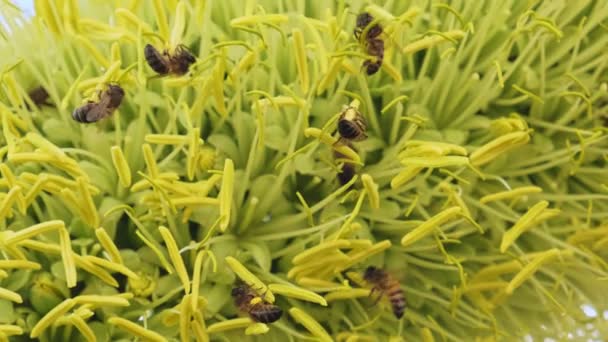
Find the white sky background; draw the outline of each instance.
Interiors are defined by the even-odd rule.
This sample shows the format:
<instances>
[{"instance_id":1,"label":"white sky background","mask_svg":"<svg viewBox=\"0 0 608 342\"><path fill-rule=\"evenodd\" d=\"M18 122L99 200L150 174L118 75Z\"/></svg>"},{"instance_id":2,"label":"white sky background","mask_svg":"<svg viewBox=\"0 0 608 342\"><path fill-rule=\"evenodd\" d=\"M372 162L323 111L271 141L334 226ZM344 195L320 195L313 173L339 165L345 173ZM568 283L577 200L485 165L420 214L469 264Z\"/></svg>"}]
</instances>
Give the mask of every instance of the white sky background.
<instances>
[{"instance_id":1,"label":"white sky background","mask_svg":"<svg viewBox=\"0 0 608 342\"><path fill-rule=\"evenodd\" d=\"M12 3L16 5L17 7L21 8L26 16L33 16L34 12L34 9L33 0L12 0Z\"/></svg>"}]
</instances>

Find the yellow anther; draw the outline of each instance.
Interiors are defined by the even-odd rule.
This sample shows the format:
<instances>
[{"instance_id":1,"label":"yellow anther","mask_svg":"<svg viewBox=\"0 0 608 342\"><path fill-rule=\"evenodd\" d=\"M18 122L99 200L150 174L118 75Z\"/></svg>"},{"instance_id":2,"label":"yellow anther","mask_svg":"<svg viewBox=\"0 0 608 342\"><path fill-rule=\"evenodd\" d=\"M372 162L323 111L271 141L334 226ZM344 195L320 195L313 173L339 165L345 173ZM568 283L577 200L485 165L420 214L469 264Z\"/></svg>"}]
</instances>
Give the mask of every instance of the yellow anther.
<instances>
[{"instance_id":1,"label":"yellow anther","mask_svg":"<svg viewBox=\"0 0 608 342\"><path fill-rule=\"evenodd\" d=\"M428 235L432 233L434 229L443 224L454 218L455 216L459 216L462 212L462 208L458 207L452 207L447 209L432 217L420 225L410 232L403 236L401 243L404 246L408 246L423 238Z\"/></svg>"},{"instance_id":2,"label":"yellow anther","mask_svg":"<svg viewBox=\"0 0 608 342\"><path fill-rule=\"evenodd\" d=\"M323 306L327 306L327 302L324 298L313 292L294 286L279 284L269 284L268 289L274 293L288 297L299 299L319 304Z\"/></svg>"},{"instance_id":3,"label":"yellow anther","mask_svg":"<svg viewBox=\"0 0 608 342\"><path fill-rule=\"evenodd\" d=\"M506 191L504 191L484 196L480 199L480 203L486 203L499 200L508 199L512 199L530 194L542 192L542 188L535 186L526 186Z\"/></svg>"},{"instance_id":4,"label":"yellow anther","mask_svg":"<svg viewBox=\"0 0 608 342\"><path fill-rule=\"evenodd\" d=\"M314 336L325 342L329 341L330 342L334 340L331 337L327 332L314 318L304 311L298 308L292 308L288 311L294 320L302 325Z\"/></svg>"},{"instance_id":5,"label":"yellow anther","mask_svg":"<svg viewBox=\"0 0 608 342\"><path fill-rule=\"evenodd\" d=\"M223 233L228 227L230 223L232 206L234 186L234 165L231 159L225 159L224 171L222 175L222 184L220 192L218 196L219 198L219 212L221 219L219 227Z\"/></svg>"},{"instance_id":6,"label":"yellow anther","mask_svg":"<svg viewBox=\"0 0 608 342\"><path fill-rule=\"evenodd\" d=\"M546 201L540 201L527 211L515 224L511 229L503 234L503 236L500 247L500 251L503 253L513 244L518 237L526 231L531 228L531 226L537 218L547 207L549 203Z\"/></svg>"}]
</instances>

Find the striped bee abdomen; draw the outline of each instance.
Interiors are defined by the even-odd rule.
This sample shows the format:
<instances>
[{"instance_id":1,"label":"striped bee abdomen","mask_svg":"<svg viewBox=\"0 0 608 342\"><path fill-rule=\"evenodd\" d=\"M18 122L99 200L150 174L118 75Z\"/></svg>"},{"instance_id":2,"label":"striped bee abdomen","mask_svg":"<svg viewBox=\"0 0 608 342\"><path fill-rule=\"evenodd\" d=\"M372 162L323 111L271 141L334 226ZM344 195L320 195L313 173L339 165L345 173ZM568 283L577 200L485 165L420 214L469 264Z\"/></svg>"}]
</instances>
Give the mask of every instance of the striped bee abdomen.
<instances>
[{"instance_id":1,"label":"striped bee abdomen","mask_svg":"<svg viewBox=\"0 0 608 342\"><path fill-rule=\"evenodd\" d=\"M249 312L252 319L258 322L265 323L271 323L279 320L282 315L282 309L275 305L262 302L254 305Z\"/></svg>"},{"instance_id":2,"label":"striped bee abdomen","mask_svg":"<svg viewBox=\"0 0 608 342\"><path fill-rule=\"evenodd\" d=\"M352 121L342 120L338 122L338 131L341 137L351 140L356 139L360 134L360 130L356 123Z\"/></svg>"},{"instance_id":3,"label":"striped bee abdomen","mask_svg":"<svg viewBox=\"0 0 608 342\"><path fill-rule=\"evenodd\" d=\"M89 112L96 107L96 103L92 102L90 102L86 104L75 109L72 114L72 117L75 121L83 123L90 123L95 121L89 121L87 117Z\"/></svg>"},{"instance_id":4,"label":"striped bee abdomen","mask_svg":"<svg viewBox=\"0 0 608 342\"><path fill-rule=\"evenodd\" d=\"M169 67L167 62L165 58L153 45L147 44L144 49L144 55L146 60L148 64L153 70L159 74L164 75L169 72Z\"/></svg>"}]
</instances>

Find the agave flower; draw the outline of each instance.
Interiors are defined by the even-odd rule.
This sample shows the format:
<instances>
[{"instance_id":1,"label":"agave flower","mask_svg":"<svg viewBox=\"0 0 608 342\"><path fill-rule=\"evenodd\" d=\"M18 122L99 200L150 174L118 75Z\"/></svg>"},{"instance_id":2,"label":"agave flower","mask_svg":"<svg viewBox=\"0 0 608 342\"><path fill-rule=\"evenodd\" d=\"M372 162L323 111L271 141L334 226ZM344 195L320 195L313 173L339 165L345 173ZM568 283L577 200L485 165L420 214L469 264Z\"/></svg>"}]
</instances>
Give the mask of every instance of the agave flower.
<instances>
[{"instance_id":1,"label":"agave flower","mask_svg":"<svg viewBox=\"0 0 608 342\"><path fill-rule=\"evenodd\" d=\"M224 340L295 341L507 340L531 338L597 337L608 332L601 314L607 307L608 184L607 85L608 2L601 0L559 1L449 1L323 2L254 0L217 2L192 0L114 1L37 0L31 19L8 1L0 2L4 22L0 27L0 158L0 340L83 341L151 340L156 341ZM143 56L146 43L171 53L182 43L197 57L186 75L157 77ZM111 82L126 90L121 106L110 116L90 125L72 120L73 109L98 98ZM361 276L369 265L382 268L398 280L407 303L401 320L392 314L389 301ZM230 293L239 279L260 295L251 302L278 306L284 313L277 322L263 323L236 308ZM356 108L367 122L366 139L348 144L337 142L336 123L345 105ZM378 60L366 39L369 26L353 36L357 13L368 12L382 29L383 56L380 71L368 76L362 66ZM338 177L342 170L353 171L352 177Z\"/></svg>"}]
</instances>

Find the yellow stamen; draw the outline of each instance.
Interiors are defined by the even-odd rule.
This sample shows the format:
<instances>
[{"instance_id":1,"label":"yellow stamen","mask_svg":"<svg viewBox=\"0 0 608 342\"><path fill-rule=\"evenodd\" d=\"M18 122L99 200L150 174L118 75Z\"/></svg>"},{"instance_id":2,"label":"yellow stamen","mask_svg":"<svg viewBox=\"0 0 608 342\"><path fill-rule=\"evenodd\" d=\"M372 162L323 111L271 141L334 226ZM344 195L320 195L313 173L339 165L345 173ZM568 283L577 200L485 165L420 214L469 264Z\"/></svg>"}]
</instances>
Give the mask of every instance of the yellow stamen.
<instances>
[{"instance_id":1,"label":"yellow stamen","mask_svg":"<svg viewBox=\"0 0 608 342\"><path fill-rule=\"evenodd\" d=\"M84 201L84 205L82 207L90 217L88 221L89 224L94 227L98 227L100 223L99 215L97 209L93 200L86 181L83 177L79 177L78 180L79 189L82 197Z\"/></svg>"},{"instance_id":2,"label":"yellow stamen","mask_svg":"<svg viewBox=\"0 0 608 342\"><path fill-rule=\"evenodd\" d=\"M396 189L410 181L412 179L421 172L425 168L421 167L407 166L392 179L390 184L392 189Z\"/></svg>"},{"instance_id":3,"label":"yellow stamen","mask_svg":"<svg viewBox=\"0 0 608 342\"><path fill-rule=\"evenodd\" d=\"M336 144L337 139L317 128L307 128L304 132L305 137L311 137L319 139L323 143L329 146L334 148L335 150L356 163L361 163L360 157L357 153L347 146L342 144Z\"/></svg>"},{"instance_id":4,"label":"yellow stamen","mask_svg":"<svg viewBox=\"0 0 608 342\"><path fill-rule=\"evenodd\" d=\"M318 84L317 91L317 95L321 95L335 80L339 72L342 65L342 61L344 60L344 57L336 57L332 59L327 72Z\"/></svg>"},{"instance_id":5,"label":"yellow stamen","mask_svg":"<svg viewBox=\"0 0 608 342\"><path fill-rule=\"evenodd\" d=\"M432 147L437 149L440 151L440 155L456 154L461 156L465 156L468 154L467 150L463 147L458 145L447 143L431 141L414 140L410 140L405 143L406 150L411 149L425 147Z\"/></svg>"},{"instance_id":6,"label":"yellow stamen","mask_svg":"<svg viewBox=\"0 0 608 342\"><path fill-rule=\"evenodd\" d=\"M110 317L107 322L120 328L134 335L144 339L149 340L153 342L167 342L166 338L159 334L150 330L148 330L141 326L128 320L118 317Z\"/></svg>"},{"instance_id":7,"label":"yellow stamen","mask_svg":"<svg viewBox=\"0 0 608 342\"><path fill-rule=\"evenodd\" d=\"M144 159L148 170L148 172L153 179L159 178L158 177L160 172L156 163L156 161L153 152L149 144L143 144L142 146L142 150L144 155Z\"/></svg>"},{"instance_id":8,"label":"yellow stamen","mask_svg":"<svg viewBox=\"0 0 608 342\"><path fill-rule=\"evenodd\" d=\"M441 35L437 35L423 38L407 45L402 49L402 54L406 55L411 54L426 49L447 41L452 40L458 40L463 38L466 32L459 30L454 30L446 32Z\"/></svg>"},{"instance_id":9,"label":"yellow stamen","mask_svg":"<svg viewBox=\"0 0 608 342\"><path fill-rule=\"evenodd\" d=\"M192 302L192 298L190 294L186 294L182 299L180 306L179 324L180 338L183 341L190 341L189 324L191 320L192 313L191 309L191 305L188 305Z\"/></svg>"},{"instance_id":10,"label":"yellow stamen","mask_svg":"<svg viewBox=\"0 0 608 342\"><path fill-rule=\"evenodd\" d=\"M323 327L311 316L304 311L298 308L291 308L289 311L290 315L294 318L295 321L301 324L313 335L317 337L322 341L334 341L331 337Z\"/></svg>"},{"instance_id":11,"label":"yellow stamen","mask_svg":"<svg viewBox=\"0 0 608 342\"><path fill-rule=\"evenodd\" d=\"M531 208L517 221L513 227L503 234L503 236L500 247L500 251L503 253L513 244L518 237L526 231L531 228L531 225L537 218L547 207L549 203L546 201L540 201Z\"/></svg>"},{"instance_id":12,"label":"yellow stamen","mask_svg":"<svg viewBox=\"0 0 608 342\"><path fill-rule=\"evenodd\" d=\"M465 166L469 164L469 158L462 156L444 156L440 157L409 157L403 158L399 161L404 165L413 167L434 168L439 168L451 166Z\"/></svg>"},{"instance_id":13,"label":"yellow stamen","mask_svg":"<svg viewBox=\"0 0 608 342\"><path fill-rule=\"evenodd\" d=\"M263 282L252 273L243 265L236 259L230 256L224 258L228 265L235 274L247 284L255 289L255 290L265 294L265 299L271 303L274 303L275 299L273 294Z\"/></svg>"},{"instance_id":14,"label":"yellow stamen","mask_svg":"<svg viewBox=\"0 0 608 342\"><path fill-rule=\"evenodd\" d=\"M347 262L351 259L343 253L338 251L339 252L328 252L324 253L322 258L316 258L308 262L299 264L296 266L291 268L287 275L290 279L294 277L298 278L298 279L304 275L315 273L318 269L327 267L327 265L338 264L342 264Z\"/></svg>"},{"instance_id":15,"label":"yellow stamen","mask_svg":"<svg viewBox=\"0 0 608 342\"><path fill-rule=\"evenodd\" d=\"M125 298L114 295L81 295L74 298L73 299L76 305L89 305L92 307L104 307L108 306L125 307L130 305L129 301Z\"/></svg>"},{"instance_id":16,"label":"yellow stamen","mask_svg":"<svg viewBox=\"0 0 608 342\"><path fill-rule=\"evenodd\" d=\"M96 336L93 330L88 326L86 322L82 317L75 315L70 315L70 320L72 324L76 327L85 338L88 342L96 342L97 340Z\"/></svg>"},{"instance_id":17,"label":"yellow stamen","mask_svg":"<svg viewBox=\"0 0 608 342\"><path fill-rule=\"evenodd\" d=\"M8 300L17 303L23 303L23 300L21 296L17 293L7 289L0 287L0 299Z\"/></svg>"},{"instance_id":18,"label":"yellow stamen","mask_svg":"<svg viewBox=\"0 0 608 342\"><path fill-rule=\"evenodd\" d=\"M172 48L178 45L182 39L183 34L186 22L185 15L186 17L186 5L184 2L180 1L175 9L175 14L174 23L170 38L170 44Z\"/></svg>"},{"instance_id":19,"label":"yellow stamen","mask_svg":"<svg viewBox=\"0 0 608 342\"><path fill-rule=\"evenodd\" d=\"M304 40L302 32L300 29L293 29L292 33L294 48L296 56L296 64L298 72L300 85L303 93L307 95L309 87L309 74Z\"/></svg>"},{"instance_id":20,"label":"yellow stamen","mask_svg":"<svg viewBox=\"0 0 608 342\"><path fill-rule=\"evenodd\" d=\"M258 335L267 333L270 329L269 329L268 325L267 325L263 323L254 323L252 324L246 328L245 333L247 335Z\"/></svg>"},{"instance_id":21,"label":"yellow stamen","mask_svg":"<svg viewBox=\"0 0 608 342\"><path fill-rule=\"evenodd\" d=\"M401 244L404 246L408 246L412 244L430 234L431 234L434 229L452 219L462 213L462 209L459 207L451 207L447 209L432 217L402 237Z\"/></svg>"},{"instance_id":22,"label":"yellow stamen","mask_svg":"<svg viewBox=\"0 0 608 342\"><path fill-rule=\"evenodd\" d=\"M238 318L236 319L232 319L212 324L207 327L207 333L212 334L217 333L229 330L240 329L245 328L249 326L253 323L250 318Z\"/></svg>"},{"instance_id":23,"label":"yellow stamen","mask_svg":"<svg viewBox=\"0 0 608 342\"><path fill-rule=\"evenodd\" d=\"M126 188L131 185L131 172L127 161L123 153L121 148L118 146L113 146L111 149L111 153L113 164L116 170L119 177L119 180L122 186Z\"/></svg>"},{"instance_id":24,"label":"yellow stamen","mask_svg":"<svg viewBox=\"0 0 608 342\"><path fill-rule=\"evenodd\" d=\"M40 234L43 234L52 231L63 229L65 228L64 222L59 220L53 220L31 226L25 229L23 229L14 233L5 239L4 243L7 245L17 244L22 241L28 239L32 238Z\"/></svg>"},{"instance_id":25,"label":"yellow stamen","mask_svg":"<svg viewBox=\"0 0 608 342\"><path fill-rule=\"evenodd\" d=\"M380 209L380 199L378 191L378 184L376 184L371 176L367 174L363 174L361 177L361 180L367 193L369 200L371 209Z\"/></svg>"},{"instance_id":26,"label":"yellow stamen","mask_svg":"<svg viewBox=\"0 0 608 342\"><path fill-rule=\"evenodd\" d=\"M159 231L165 242L171 260L175 268L177 274L181 281L186 293L190 293L190 279L183 260L179 252L176 241L174 239L170 231L164 226L159 227Z\"/></svg>"},{"instance_id":27,"label":"yellow stamen","mask_svg":"<svg viewBox=\"0 0 608 342\"><path fill-rule=\"evenodd\" d=\"M381 252L391 247L391 243L390 240L383 240L366 249L359 251L354 250L349 253L350 261L334 269L334 273L340 272L351 267L356 264L364 260L373 255Z\"/></svg>"},{"instance_id":28,"label":"yellow stamen","mask_svg":"<svg viewBox=\"0 0 608 342\"><path fill-rule=\"evenodd\" d=\"M177 207L185 206L204 205L218 205L221 203L217 198L203 197L195 197L194 196L190 197L176 198L172 199L172 203Z\"/></svg>"},{"instance_id":29,"label":"yellow stamen","mask_svg":"<svg viewBox=\"0 0 608 342\"><path fill-rule=\"evenodd\" d=\"M511 294L526 280L533 276L536 271L544 264L560 256L560 254L565 255L571 254L571 251L561 251L555 248L537 254L535 258L529 263L524 266L513 278L508 285L505 290L506 294Z\"/></svg>"},{"instance_id":30,"label":"yellow stamen","mask_svg":"<svg viewBox=\"0 0 608 342\"><path fill-rule=\"evenodd\" d=\"M426 327L420 329L421 337L423 342L433 342L435 341L432 333L430 329Z\"/></svg>"},{"instance_id":31,"label":"yellow stamen","mask_svg":"<svg viewBox=\"0 0 608 342\"><path fill-rule=\"evenodd\" d=\"M163 1L159 0L153 0L153 7L160 36L166 41L169 37L169 28Z\"/></svg>"},{"instance_id":32,"label":"yellow stamen","mask_svg":"<svg viewBox=\"0 0 608 342\"><path fill-rule=\"evenodd\" d=\"M0 269L28 269L37 270L41 269L41 265L38 263L25 260L0 260Z\"/></svg>"},{"instance_id":33,"label":"yellow stamen","mask_svg":"<svg viewBox=\"0 0 608 342\"><path fill-rule=\"evenodd\" d=\"M234 165L231 159L225 159L224 171L222 177L222 183L220 192L218 196L219 198L219 213L222 218L219 226L221 231L224 232L228 227L230 222L233 197L234 179Z\"/></svg>"},{"instance_id":34,"label":"yellow stamen","mask_svg":"<svg viewBox=\"0 0 608 342\"><path fill-rule=\"evenodd\" d=\"M206 252L207 251L201 250L197 254L194 265L193 273L192 290L192 301L191 299L192 312L197 312L198 308L198 302L200 286L200 281L201 277L202 267L203 258Z\"/></svg>"},{"instance_id":35,"label":"yellow stamen","mask_svg":"<svg viewBox=\"0 0 608 342\"><path fill-rule=\"evenodd\" d=\"M530 139L530 136L527 131L518 131L501 136L489 142L470 154L471 164L475 166L481 166L493 160L497 157L516 147L527 144Z\"/></svg>"},{"instance_id":36,"label":"yellow stamen","mask_svg":"<svg viewBox=\"0 0 608 342\"><path fill-rule=\"evenodd\" d=\"M65 227L58 229L59 236L62 260L66 277L67 286L71 288L75 287L77 282L76 266L75 265L74 254L72 250L70 237L69 233Z\"/></svg>"},{"instance_id":37,"label":"yellow stamen","mask_svg":"<svg viewBox=\"0 0 608 342\"><path fill-rule=\"evenodd\" d=\"M0 204L0 218L5 218L12 214L11 213L11 208L13 204L22 193L21 192L21 187L17 185L13 186L4 198Z\"/></svg>"},{"instance_id":38,"label":"yellow stamen","mask_svg":"<svg viewBox=\"0 0 608 342\"><path fill-rule=\"evenodd\" d=\"M608 225L604 225L594 229L582 230L578 230L567 238L567 242L570 244L575 245L581 244L585 242L591 241L595 241L604 237L608 235Z\"/></svg>"},{"instance_id":39,"label":"yellow stamen","mask_svg":"<svg viewBox=\"0 0 608 342\"><path fill-rule=\"evenodd\" d=\"M203 342L209 342L209 338L205 323L205 322L201 313L199 312L194 312L194 319L191 323L193 332L194 332L196 339L196 341Z\"/></svg>"},{"instance_id":40,"label":"yellow stamen","mask_svg":"<svg viewBox=\"0 0 608 342\"><path fill-rule=\"evenodd\" d=\"M4 333L6 336L21 335L24 333L24 332L21 327L14 325L9 325L3 324L1 325L0 326L0 332Z\"/></svg>"},{"instance_id":41,"label":"yellow stamen","mask_svg":"<svg viewBox=\"0 0 608 342\"><path fill-rule=\"evenodd\" d=\"M31 338L35 338L40 336L42 332L55 322L58 318L62 316L72 309L76 303L72 298L68 298L48 312L45 316L40 319L32 329L30 335Z\"/></svg>"},{"instance_id":42,"label":"yellow stamen","mask_svg":"<svg viewBox=\"0 0 608 342\"><path fill-rule=\"evenodd\" d=\"M111 261L119 264L123 264L123 260L117 247L107 233L104 228L99 228L94 231L99 242L104 249L108 254Z\"/></svg>"},{"instance_id":43,"label":"yellow stamen","mask_svg":"<svg viewBox=\"0 0 608 342\"><path fill-rule=\"evenodd\" d=\"M0 164L0 171L6 180L8 186L11 190L18 186L16 184L16 180L14 175L11 171L6 164ZM19 210L22 215L26 215L26 206L25 199L21 191L16 191L15 193L16 198L15 198L18 205Z\"/></svg>"},{"instance_id":44,"label":"yellow stamen","mask_svg":"<svg viewBox=\"0 0 608 342\"><path fill-rule=\"evenodd\" d=\"M346 248L350 246L350 241L341 239L340 240L326 241L322 243L311 248L309 248L295 256L292 260L293 265L303 264L307 262L317 258L321 254L325 254L326 251L333 249Z\"/></svg>"},{"instance_id":45,"label":"yellow stamen","mask_svg":"<svg viewBox=\"0 0 608 342\"><path fill-rule=\"evenodd\" d=\"M238 17L231 20L230 23L231 26L241 26L256 25L260 23L269 23L277 25L282 23L286 23L289 20L287 15L277 14L264 14L266 15L244 16Z\"/></svg>"},{"instance_id":46,"label":"yellow stamen","mask_svg":"<svg viewBox=\"0 0 608 342\"><path fill-rule=\"evenodd\" d=\"M200 147L199 141L200 141L200 128L194 128L190 131L189 138L188 154L187 163L187 175L189 180L192 180L194 178L194 174L198 165L198 158Z\"/></svg>"},{"instance_id":47,"label":"yellow stamen","mask_svg":"<svg viewBox=\"0 0 608 342\"><path fill-rule=\"evenodd\" d=\"M268 289L274 293L289 297L303 300L319 304L323 306L327 306L327 302L324 298L313 292L294 286L279 284L269 284Z\"/></svg>"},{"instance_id":48,"label":"yellow stamen","mask_svg":"<svg viewBox=\"0 0 608 342\"><path fill-rule=\"evenodd\" d=\"M92 262L92 263L110 270L111 271L120 273L130 278L135 279L139 278L136 274L125 266L119 263L113 262L108 260L93 256L84 256L83 258L88 261Z\"/></svg>"},{"instance_id":49,"label":"yellow stamen","mask_svg":"<svg viewBox=\"0 0 608 342\"><path fill-rule=\"evenodd\" d=\"M504 191L484 196L480 199L480 203L486 203L499 200L508 199L512 199L529 194L542 192L542 188L535 186L526 186L506 191Z\"/></svg>"}]
</instances>

